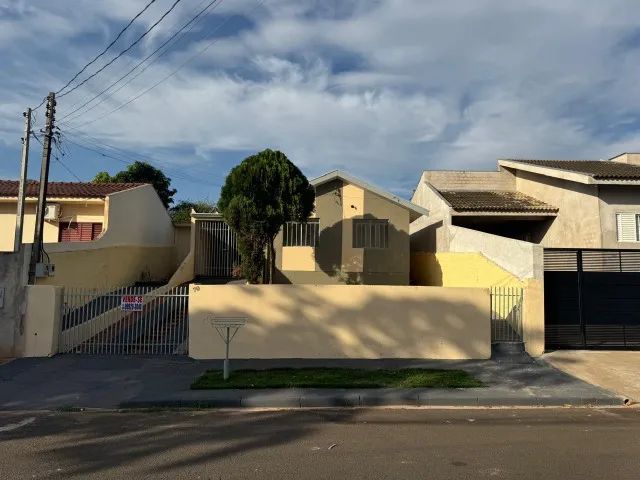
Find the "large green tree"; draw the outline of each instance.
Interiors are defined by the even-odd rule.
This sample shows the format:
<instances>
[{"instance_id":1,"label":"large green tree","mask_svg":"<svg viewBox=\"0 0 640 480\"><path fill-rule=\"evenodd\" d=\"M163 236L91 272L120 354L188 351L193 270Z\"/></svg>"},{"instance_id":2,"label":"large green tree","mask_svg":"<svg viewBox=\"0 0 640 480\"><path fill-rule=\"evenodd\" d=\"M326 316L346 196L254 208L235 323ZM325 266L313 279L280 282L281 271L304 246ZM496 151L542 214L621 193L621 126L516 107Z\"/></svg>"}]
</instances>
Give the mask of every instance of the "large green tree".
<instances>
[{"instance_id":1,"label":"large green tree","mask_svg":"<svg viewBox=\"0 0 640 480\"><path fill-rule=\"evenodd\" d=\"M274 240L282 226L289 221L305 221L313 211L315 197L314 190L302 172L281 152L267 149L244 160L230 171L221 190L218 208L225 220L237 234L238 246L242 260L241 268L248 281L255 284L260 280L265 260L263 251L267 250L268 282L273 283L275 257Z\"/></svg>"},{"instance_id":2,"label":"large green tree","mask_svg":"<svg viewBox=\"0 0 640 480\"><path fill-rule=\"evenodd\" d=\"M193 210L198 213L213 213L217 211L215 203L203 200L195 201L184 200L179 202L174 206L169 209L169 213L174 223L190 223L191 211Z\"/></svg>"},{"instance_id":3,"label":"large green tree","mask_svg":"<svg viewBox=\"0 0 640 480\"><path fill-rule=\"evenodd\" d=\"M171 188L171 179L166 176L161 170L145 162L136 161L129 165L126 170L121 171L112 176L107 172L100 172L94 177L93 182L98 183L148 183L153 185L159 196L166 208L173 202L173 197L177 190Z\"/></svg>"}]
</instances>

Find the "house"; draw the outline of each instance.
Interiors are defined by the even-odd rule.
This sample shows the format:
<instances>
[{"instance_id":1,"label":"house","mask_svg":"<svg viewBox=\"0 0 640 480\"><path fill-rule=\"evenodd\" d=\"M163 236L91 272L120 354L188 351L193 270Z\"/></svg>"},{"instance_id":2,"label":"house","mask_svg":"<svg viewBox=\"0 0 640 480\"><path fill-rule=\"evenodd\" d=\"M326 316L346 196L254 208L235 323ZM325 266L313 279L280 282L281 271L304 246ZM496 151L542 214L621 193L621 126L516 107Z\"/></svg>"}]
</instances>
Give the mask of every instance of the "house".
<instances>
[{"instance_id":1,"label":"house","mask_svg":"<svg viewBox=\"0 0 640 480\"><path fill-rule=\"evenodd\" d=\"M440 214L443 225L453 225L538 244L547 248L639 248L640 242L640 154L623 154L606 161L502 159L498 161L498 170L493 172L449 171L425 171L413 196L413 202L430 209L433 215Z\"/></svg>"},{"instance_id":2,"label":"house","mask_svg":"<svg viewBox=\"0 0 640 480\"><path fill-rule=\"evenodd\" d=\"M49 182L46 203L47 209L43 231L45 256L55 267L55 275L39 278L36 283L70 287L120 288L138 282L163 282L170 278L185 255L184 248L165 208L152 185L136 183ZM13 250L16 218L18 181L0 180L0 252ZM23 243L33 243L38 182L28 181L26 188L26 200L23 237Z\"/></svg>"},{"instance_id":3,"label":"house","mask_svg":"<svg viewBox=\"0 0 640 480\"><path fill-rule=\"evenodd\" d=\"M408 285L410 281L410 244L409 231L410 223L428 214L428 210L341 171L333 171L310 181L316 192L315 212L307 222L288 222L275 239L276 259L275 282L287 284L335 284L340 283ZM205 279L230 277L239 260L235 244L235 236L218 214L193 213L194 237L192 242L193 266L189 266L196 278Z\"/></svg>"},{"instance_id":4,"label":"house","mask_svg":"<svg viewBox=\"0 0 640 480\"><path fill-rule=\"evenodd\" d=\"M464 283L474 279L477 285L493 286L497 278L502 283L544 282L544 335L547 348L638 348L640 344L640 297L637 293L640 286L640 153L625 153L607 160L556 160L500 159L494 172L452 171L424 171L411 201L430 210L430 217L420 219L411 225L412 261L412 277L416 283L435 285L470 286Z\"/></svg>"},{"instance_id":5,"label":"house","mask_svg":"<svg viewBox=\"0 0 640 480\"><path fill-rule=\"evenodd\" d=\"M47 243L93 241L97 239L108 226L108 204L110 195L145 186L145 184L127 183L106 183L50 182L48 186L47 209L43 231L43 242ZM0 180L0 251L13 251L14 241L19 182L10 180ZM33 243L39 182L35 181L28 181L25 188L26 196L23 235L23 243Z\"/></svg>"}]
</instances>

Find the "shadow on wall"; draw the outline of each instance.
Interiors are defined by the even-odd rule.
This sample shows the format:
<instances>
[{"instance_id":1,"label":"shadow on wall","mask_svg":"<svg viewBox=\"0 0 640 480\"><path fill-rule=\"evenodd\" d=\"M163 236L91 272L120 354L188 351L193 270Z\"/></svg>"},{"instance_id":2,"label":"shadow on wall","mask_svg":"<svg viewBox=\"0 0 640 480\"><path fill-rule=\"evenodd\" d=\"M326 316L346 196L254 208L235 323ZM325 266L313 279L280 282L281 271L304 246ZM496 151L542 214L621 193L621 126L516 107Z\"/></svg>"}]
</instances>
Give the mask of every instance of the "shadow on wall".
<instances>
[{"instance_id":1,"label":"shadow on wall","mask_svg":"<svg viewBox=\"0 0 640 480\"><path fill-rule=\"evenodd\" d=\"M25 441L56 432L56 440L46 454L55 456L57 463L64 465L65 474L69 476L83 476L112 472L115 465L125 469L143 468L145 476L162 477L175 475L176 469L192 467L204 467L247 453L277 446L302 442L328 422L350 422L356 413L355 409L335 411L282 411L251 413L243 412L170 413L156 412L126 413L124 421L113 421L113 417L90 414L89 418L72 415L55 415L39 420L39 428L23 428L2 434L5 441ZM242 475L255 474L253 466L240 466L238 472ZM126 419L126 434L123 434L123 423Z\"/></svg>"},{"instance_id":2,"label":"shadow on wall","mask_svg":"<svg viewBox=\"0 0 640 480\"><path fill-rule=\"evenodd\" d=\"M279 254L276 264L276 283L289 284L335 284L339 283L352 284L409 285L410 256L409 233L409 211L375 195L364 192L362 198L342 197L340 185L332 184L317 192L316 212L319 218L320 226L318 241L315 251L315 269L310 271L287 269L283 270L283 236L281 232L276 239L276 250ZM388 227L380 248L357 248L353 238L354 234L354 220L388 220ZM373 232L379 242L382 231L378 229Z\"/></svg>"},{"instance_id":3,"label":"shadow on wall","mask_svg":"<svg viewBox=\"0 0 640 480\"><path fill-rule=\"evenodd\" d=\"M233 345L233 355L237 358L430 358L447 359L490 358L490 322L488 289L477 289L395 286L298 285L246 286L208 286L192 285L190 292L190 355L195 358L221 358L225 353L210 320L215 317L247 317L250 322L238 333Z\"/></svg>"}]
</instances>

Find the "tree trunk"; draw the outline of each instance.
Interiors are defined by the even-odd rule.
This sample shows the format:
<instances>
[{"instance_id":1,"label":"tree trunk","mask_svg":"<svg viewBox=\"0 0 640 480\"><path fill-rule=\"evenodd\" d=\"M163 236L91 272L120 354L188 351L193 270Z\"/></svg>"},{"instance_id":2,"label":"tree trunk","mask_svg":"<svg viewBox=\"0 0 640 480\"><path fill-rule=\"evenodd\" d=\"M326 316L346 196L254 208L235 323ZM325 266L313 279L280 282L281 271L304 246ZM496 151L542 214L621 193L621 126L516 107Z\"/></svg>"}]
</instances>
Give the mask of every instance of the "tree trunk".
<instances>
[{"instance_id":1,"label":"tree trunk","mask_svg":"<svg viewBox=\"0 0 640 480\"><path fill-rule=\"evenodd\" d=\"M275 269L275 249L274 245L275 237L270 240L269 247L269 284L273 284Z\"/></svg>"}]
</instances>

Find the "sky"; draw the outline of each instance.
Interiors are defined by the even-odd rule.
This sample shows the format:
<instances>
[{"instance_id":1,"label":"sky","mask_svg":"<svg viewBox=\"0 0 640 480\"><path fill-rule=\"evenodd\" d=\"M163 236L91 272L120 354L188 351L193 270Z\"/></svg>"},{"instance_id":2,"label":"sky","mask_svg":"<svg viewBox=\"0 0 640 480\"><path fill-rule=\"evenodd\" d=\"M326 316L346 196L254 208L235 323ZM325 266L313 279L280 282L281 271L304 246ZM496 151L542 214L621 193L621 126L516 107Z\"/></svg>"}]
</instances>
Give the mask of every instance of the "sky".
<instances>
[{"instance_id":1,"label":"sky","mask_svg":"<svg viewBox=\"0 0 640 480\"><path fill-rule=\"evenodd\" d=\"M209 0L180 0L172 12L136 46L78 89L58 98L57 118L62 137L51 165L50 181L90 180L100 170L116 173L134 160L150 161L164 170L178 190L176 199L215 200L230 168L249 155L266 148L280 149L311 178L339 168L409 199L424 169L458 169L495 170L497 158L605 159L625 151L640 151L640 25L638 0L455 0L218 0L167 47L90 104L72 113L137 65L208 4ZM49 91L58 91L120 31L149 0L0 0L0 178L18 178L24 109L38 105ZM104 57L88 68L72 86L114 58L166 12L176 0L156 0ZM41 146L32 140L29 177L38 178ZM36 110L36 132L44 127L44 107Z\"/></svg>"}]
</instances>

